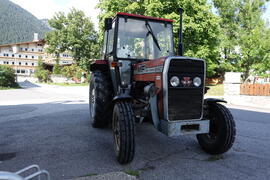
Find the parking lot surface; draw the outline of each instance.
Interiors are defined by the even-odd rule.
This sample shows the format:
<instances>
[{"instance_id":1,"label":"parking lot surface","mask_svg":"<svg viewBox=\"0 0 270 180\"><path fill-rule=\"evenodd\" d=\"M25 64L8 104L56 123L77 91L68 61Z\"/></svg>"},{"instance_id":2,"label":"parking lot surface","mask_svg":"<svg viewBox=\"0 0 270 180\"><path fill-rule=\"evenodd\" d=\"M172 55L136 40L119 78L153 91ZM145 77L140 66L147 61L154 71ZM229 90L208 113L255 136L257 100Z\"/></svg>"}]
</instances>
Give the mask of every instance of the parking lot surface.
<instances>
[{"instance_id":1,"label":"parking lot surface","mask_svg":"<svg viewBox=\"0 0 270 180\"><path fill-rule=\"evenodd\" d=\"M203 152L198 144L195 136L185 136L170 138L160 133L149 123L137 124L136 129L136 153L133 162L124 166L117 163L113 149L113 141L111 129L95 129L90 126L88 106L88 87L64 87L51 85L24 83L23 89L5 90L0 91L0 171L9 171L14 172L32 164L37 164L49 171L53 179L69 179L82 176L89 176L117 171L130 172L137 174L139 179L213 179L253 179L268 180L270 176L270 110L265 109L249 108L241 106L228 106L235 118L237 131L236 141L232 149L224 155L218 156L212 156Z\"/></svg>"}]
</instances>

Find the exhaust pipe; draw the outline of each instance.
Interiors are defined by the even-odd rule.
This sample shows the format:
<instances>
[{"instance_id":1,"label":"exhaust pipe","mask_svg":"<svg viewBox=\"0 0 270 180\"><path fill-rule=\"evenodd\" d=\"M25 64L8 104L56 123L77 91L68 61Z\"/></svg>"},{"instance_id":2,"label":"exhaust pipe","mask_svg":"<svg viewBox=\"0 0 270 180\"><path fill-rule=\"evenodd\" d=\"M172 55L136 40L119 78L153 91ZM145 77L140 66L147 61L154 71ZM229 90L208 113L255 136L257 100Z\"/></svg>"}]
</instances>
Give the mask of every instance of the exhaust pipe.
<instances>
[{"instance_id":1,"label":"exhaust pipe","mask_svg":"<svg viewBox=\"0 0 270 180\"><path fill-rule=\"evenodd\" d=\"M183 39L182 20L182 15L184 10L181 8L178 9L180 16L180 25L178 34L179 38L178 47L178 54L179 56L183 56L184 54Z\"/></svg>"}]
</instances>

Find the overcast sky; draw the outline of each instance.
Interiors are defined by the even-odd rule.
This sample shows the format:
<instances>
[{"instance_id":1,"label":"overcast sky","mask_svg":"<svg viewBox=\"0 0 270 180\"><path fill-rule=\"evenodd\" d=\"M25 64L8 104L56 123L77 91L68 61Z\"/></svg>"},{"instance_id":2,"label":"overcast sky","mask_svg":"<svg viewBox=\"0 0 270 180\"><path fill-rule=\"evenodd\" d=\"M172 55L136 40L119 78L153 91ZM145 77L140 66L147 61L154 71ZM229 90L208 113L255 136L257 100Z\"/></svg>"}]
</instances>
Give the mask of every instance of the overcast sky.
<instances>
[{"instance_id":1,"label":"overcast sky","mask_svg":"<svg viewBox=\"0 0 270 180\"><path fill-rule=\"evenodd\" d=\"M98 21L97 17L99 13L99 10L95 8L98 2L98 0L10 0L13 2L19 5L31 13L35 16L40 19L44 19L44 18L48 19L52 18L55 13L59 11L68 12L70 8L74 7L75 8L84 11L85 14L89 17L91 17L91 19L95 25L96 30L98 27ZM269 1L266 5L267 9L263 17L264 19L268 19L270 22L270 3Z\"/></svg>"}]
</instances>

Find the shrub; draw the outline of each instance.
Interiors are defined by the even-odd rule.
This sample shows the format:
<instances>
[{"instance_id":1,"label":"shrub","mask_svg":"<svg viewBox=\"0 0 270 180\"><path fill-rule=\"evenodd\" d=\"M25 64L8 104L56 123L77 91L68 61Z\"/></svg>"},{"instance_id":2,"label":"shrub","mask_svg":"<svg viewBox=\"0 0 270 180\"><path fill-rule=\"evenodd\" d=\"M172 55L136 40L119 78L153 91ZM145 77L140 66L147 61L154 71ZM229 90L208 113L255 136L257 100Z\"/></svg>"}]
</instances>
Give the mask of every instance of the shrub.
<instances>
[{"instance_id":1,"label":"shrub","mask_svg":"<svg viewBox=\"0 0 270 180\"><path fill-rule=\"evenodd\" d=\"M78 65L74 64L71 64L73 65L63 67L62 70L62 75L63 75L68 78L74 78L81 79L81 78L83 71Z\"/></svg>"},{"instance_id":2,"label":"shrub","mask_svg":"<svg viewBox=\"0 0 270 180\"><path fill-rule=\"evenodd\" d=\"M2 65L0 65L0 86L5 87L16 87L18 86L16 82L15 81L16 78L15 71L10 67Z\"/></svg>"},{"instance_id":3,"label":"shrub","mask_svg":"<svg viewBox=\"0 0 270 180\"><path fill-rule=\"evenodd\" d=\"M45 70L42 62L41 57L39 57L38 61L38 65L34 74L35 77L38 78L39 83L40 82L46 82L51 81L50 76L50 72L49 70Z\"/></svg>"},{"instance_id":4,"label":"shrub","mask_svg":"<svg viewBox=\"0 0 270 180\"><path fill-rule=\"evenodd\" d=\"M53 69L53 74L61 74L61 69L59 65L59 59L56 59L56 64L54 64Z\"/></svg>"},{"instance_id":5,"label":"shrub","mask_svg":"<svg viewBox=\"0 0 270 180\"><path fill-rule=\"evenodd\" d=\"M38 77L38 81L41 82L47 82L51 81L50 76L50 71L49 70L39 69L40 70L36 70L34 74L37 79Z\"/></svg>"}]
</instances>

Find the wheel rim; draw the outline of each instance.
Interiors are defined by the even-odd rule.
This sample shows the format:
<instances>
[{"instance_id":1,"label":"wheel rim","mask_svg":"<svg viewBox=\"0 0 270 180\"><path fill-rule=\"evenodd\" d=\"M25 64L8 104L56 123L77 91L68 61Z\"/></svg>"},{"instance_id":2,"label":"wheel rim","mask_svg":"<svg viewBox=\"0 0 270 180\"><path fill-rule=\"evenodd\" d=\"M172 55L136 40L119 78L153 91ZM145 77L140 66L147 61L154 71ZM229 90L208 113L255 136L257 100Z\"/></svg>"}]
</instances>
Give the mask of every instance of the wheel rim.
<instances>
[{"instance_id":1,"label":"wheel rim","mask_svg":"<svg viewBox=\"0 0 270 180\"><path fill-rule=\"evenodd\" d=\"M113 121L113 127L114 141L116 153L117 155L120 149L120 124L117 116L114 116Z\"/></svg>"},{"instance_id":2,"label":"wheel rim","mask_svg":"<svg viewBox=\"0 0 270 180\"><path fill-rule=\"evenodd\" d=\"M91 91L90 98L90 111L92 119L94 118L95 114L96 99L95 96L95 91L94 87Z\"/></svg>"}]
</instances>

